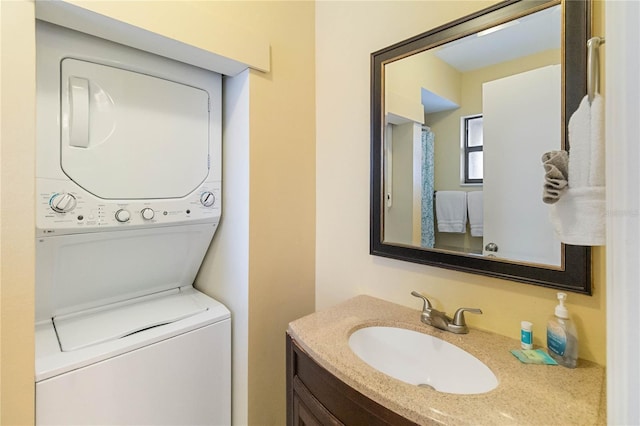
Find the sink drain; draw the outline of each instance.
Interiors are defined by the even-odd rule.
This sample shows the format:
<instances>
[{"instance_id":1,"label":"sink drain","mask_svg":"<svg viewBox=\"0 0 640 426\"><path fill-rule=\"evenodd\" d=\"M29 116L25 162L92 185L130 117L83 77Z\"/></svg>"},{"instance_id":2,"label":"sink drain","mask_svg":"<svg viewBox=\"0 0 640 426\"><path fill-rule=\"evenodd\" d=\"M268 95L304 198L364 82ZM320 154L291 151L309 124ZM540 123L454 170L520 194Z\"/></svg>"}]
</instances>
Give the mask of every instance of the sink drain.
<instances>
[{"instance_id":1,"label":"sink drain","mask_svg":"<svg viewBox=\"0 0 640 426\"><path fill-rule=\"evenodd\" d=\"M432 386L428 384L426 384L422 383L424 384L419 384L417 385L418 387L427 388L431 389L435 391L436 389Z\"/></svg>"}]
</instances>

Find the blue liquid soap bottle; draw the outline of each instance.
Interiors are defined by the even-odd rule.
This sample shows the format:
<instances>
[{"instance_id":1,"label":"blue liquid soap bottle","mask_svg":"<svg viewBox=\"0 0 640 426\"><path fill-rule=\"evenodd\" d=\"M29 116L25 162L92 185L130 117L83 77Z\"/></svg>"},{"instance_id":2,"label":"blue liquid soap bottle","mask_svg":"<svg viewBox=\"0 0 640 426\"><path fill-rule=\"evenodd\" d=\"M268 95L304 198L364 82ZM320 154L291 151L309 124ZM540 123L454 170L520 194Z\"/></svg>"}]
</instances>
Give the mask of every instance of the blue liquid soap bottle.
<instances>
[{"instance_id":1,"label":"blue liquid soap bottle","mask_svg":"<svg viewBox=\"0 0 640 426\"><path fill-rule=\"evenodd\" d=\"M575 368L577 364L578 352L578 341L576 329L567 309L564 305L567 295L566 293L557 293L559 303L555 309L555 314L549 320L547 326L547 346L549 355L559 364L569 368Z\"/></svg>"}]
</instances>

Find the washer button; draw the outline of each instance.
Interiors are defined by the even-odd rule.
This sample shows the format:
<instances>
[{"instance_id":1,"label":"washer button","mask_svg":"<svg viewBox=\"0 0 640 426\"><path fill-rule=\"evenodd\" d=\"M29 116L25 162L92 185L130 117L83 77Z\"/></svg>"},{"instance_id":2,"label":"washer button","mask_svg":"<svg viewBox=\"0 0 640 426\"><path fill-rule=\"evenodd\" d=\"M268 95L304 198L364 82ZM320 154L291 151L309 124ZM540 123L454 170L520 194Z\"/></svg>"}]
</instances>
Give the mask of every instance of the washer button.
<instances>
[{"instance_id":1,"label":"washer button","mask_svg":"<svg viewBox=\"0 0 640 426\"><path fill-rule=\"evenodd\" d=\"M211 207L215 202L215 196L212 192L208 191L206 191L201 194L200 199L201 204L206 207Z\"/></svg>"},{"instance_id":2,"label":"washer button","mask_svg":"<svg viewBox=\"0 0 640 426\"><path fill-rule=\"evenodd\" d=\"M57 193L52 196L49 201L50 206L52 210L59 213L63 213L72 211L76 207L77 201L74 195L67 193Z\"/></svg>"},{"instance_id":3,"label":"washer button","mask_svg":"<svg viewBox=\"0 0 640 426\"><path fill-rule=\"evenodd\" d=\"M154 210L150 208L145 208L141 210L141 214L142 218L146 220L150 220L154 218L155 214Z\"/></svg>"},{"instance_id":4,"label":"washer button","mask_svg":"<svg viewBox=\"0 0 640 426\"><path fill-rule=\"evenodd\" d=\"M124 209L120 209L115 213L115 217L117 221L123 223L128 222L130 218L130 212Z\"/></svg>"}]
</instances>

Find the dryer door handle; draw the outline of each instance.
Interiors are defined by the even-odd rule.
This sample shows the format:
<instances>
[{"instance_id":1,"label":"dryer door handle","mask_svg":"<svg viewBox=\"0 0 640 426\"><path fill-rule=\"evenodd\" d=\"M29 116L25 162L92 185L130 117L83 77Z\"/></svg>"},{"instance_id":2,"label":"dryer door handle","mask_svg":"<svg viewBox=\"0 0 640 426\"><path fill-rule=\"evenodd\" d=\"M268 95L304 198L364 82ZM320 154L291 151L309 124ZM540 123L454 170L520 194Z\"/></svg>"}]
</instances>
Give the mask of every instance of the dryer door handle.
<instances>
[{"instance_id":1,"label":"dryer door handle","mask_svg":"<svg viewBox=\"0 0 640 426\"><path fill-rule=\"evenodd\" d=\"M89 144L89 122L90 116L89 103L89 80L77 77L69 77L69 83L70 97L69 101L70 111L69 134L69 145L76 147L87 148Z\"/></svg>"}]
</instances>

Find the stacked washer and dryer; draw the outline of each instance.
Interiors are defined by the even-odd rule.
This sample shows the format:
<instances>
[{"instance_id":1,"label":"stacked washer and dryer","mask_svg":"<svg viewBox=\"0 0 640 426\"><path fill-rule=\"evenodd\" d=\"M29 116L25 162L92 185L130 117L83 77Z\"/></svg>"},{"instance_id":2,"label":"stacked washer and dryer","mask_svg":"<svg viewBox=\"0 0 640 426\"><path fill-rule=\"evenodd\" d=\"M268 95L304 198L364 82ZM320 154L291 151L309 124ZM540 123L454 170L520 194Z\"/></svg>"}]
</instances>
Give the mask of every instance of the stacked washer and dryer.
<instances>
[{"instance_id":1,"label":"stacked washer and dryer","mask_svg":"<svg viewBox=\"0 0 640 426\"><path fill-rule=\"evenodd\" d=\"M37 21L36 332L36 419L37 425L108 424L228 425L231 421L231 325L230 312L223 305L193 288L192 284L221 218L221 75L64 28Z\"/></svg>"}]
</instances>

